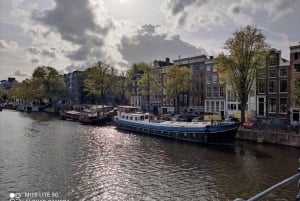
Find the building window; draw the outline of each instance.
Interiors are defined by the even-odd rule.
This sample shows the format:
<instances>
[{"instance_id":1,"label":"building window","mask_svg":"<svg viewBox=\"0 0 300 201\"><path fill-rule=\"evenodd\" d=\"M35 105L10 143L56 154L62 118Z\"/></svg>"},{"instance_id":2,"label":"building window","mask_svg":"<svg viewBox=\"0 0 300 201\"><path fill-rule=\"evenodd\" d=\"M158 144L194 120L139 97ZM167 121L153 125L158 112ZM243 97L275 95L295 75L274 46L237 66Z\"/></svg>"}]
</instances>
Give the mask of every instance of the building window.
<instances>
[{"instance_id":1,"label":"building window","mask_svg":"<svg viewBox=\"0 0 300 201\"><path fill-rule=\"evenodd\" d=\"M211 87L209 86L207 86L207 97L211 97Z\"/></svg>"},{"instance_id":2,"label":"building window","mask_svg":"<svg viewBox=\"0 0 300 201\"><path fill-rule=\"evenodd\" d=\"M280 98L280 102L279 109L280 113L286 113L287 111L287 98Z\"/></svg>"},{"instance_id":3,"label":"building window","mask_svg":"<svg viewBox=\"0 0 300 201\"><path fill-rule=\"evenodd\" d=\"M269 112L276 112L276 102L275 98L269 98Z\"/></svg>"},{"instance_id":4,"label":"building window","mask_svg":"<svg viewBox=\"0 0 300 201\"><path fill-rule=\"evenodd\" d=\"M214 112L215 110L215 106L214 102L211 102L211 112Z\"/></svg>"},{"instance_id":5,"label":"building window","mask_svg":"<svg viewBox=\"0 0 300 201\"><path fill-rule=\"evenodd\" d=\"M221 105L221 110L224 110L224 102L222 100Z\"/></svg>"},{"instance_id":6,"label":"building window","mask_svg":"<svg viewBox=\"0 0 300 201\"><path fill-rule=\"evenodd\" d=\"M272 69L270 70L269 71L269 77L276 77L276 69Z\"/></svg>"},{"instance_id":7,"label":"building window","mask_svg":"<svg viewBox=\"0 0 300 201\"><path fill-rule=\"evenodd\" d=\"M228 104L228 110L236 110L236 104Z\"/></svg>"},{"instance_id":8,"label":"building window","mask_svg":"<svg viewBox=\"0 0 300 201\"><path fill-rule=\"evenodd\" d=\"M210 102L208 100L206 103L206 110L209 111L210 107Z\"/></svg>"},{"instance_id":9,"label":"building window","mask_svg":"<svg viewBox=\"0 0 300 201\"><path fill-rule=\"evenodd\" d=\"M219 112L219 102L217 100L216 105L216 112Z\"/></svg>"},{"instance_id":10,"label":"building window","mask_svg":"<svg viewBox=\"0 0 300 201\"><path fill-rule=\"evenodd\" d=\"M232 91L228 91L228 102L236 102L236 97L234 92Z\"/></svg>"},{"instance_id":11,"label":"building window","mask_svg":"<svg viewBox=\"0 0 300 201\"><path fill-rule=\"evenodd\" d=\"M286 77L288 74L287 69L285 68L281 69L280 70L280 77Z\"/></svg>"},{"instance_id":12,"label":"building window","mask_svg":"<svg viewBox=\"0 0 300 201\"><path fill-rule=\"evenodd\" d=\"M206 71L211 71L212 67L212 65L211 64L207 64L206 67Z\"/></svg>"},{"instance_id":13,"label":"building window","mask_svg":"<svg viewBox=\"0 0 300 201\"><path fill-rule=\"evenodd\" d=\"M280 80L280 92L287 92L288 86L287 80Z\"/></svg>"},{"instance_id":14,"label":"building window","mask_svg":"<svg viewBox=\"0 0 300 201\"><path fill-rule=\"evenodd\" d=\"M199 70L200 64L194 64L192 65L191 65L193 70Z\"/></svg>"},{"instance_id":15,"label":"building window","mask_svg":"<svg viewBox=\"0 0 300 201\"><path fill-rule=\"evenodd\" d=\"M208 75L207 78L207 84L210 84L212 80L212 76L210 75Z\"/></svg>"},{"instance_id":16,"label":"building window","mask_svg":"<svg viewBox=\"0 0 300 201\"><path fill-rule=\"evenodd\" d=\"M275 93L276 91L276 80L270 80L269 83L269 92L271 93Z\"/></svg>"},{"instance_id":17,"label":"building window","mask_svg":"<svg viewBox=\"0 0 300 201\"><path fill-rule=\"evenodd\" d=\"M215 64L213 67L213 72L217 72L217 66Z\"/></svg>"},{"instance_id":18,"label":"building window","mask_svg":"<svg viewBox=\"0 0 300 201\"><path fill-rule=\"evenodd\" d=\"M266 76L266 69L257 69L257 78L265 78Z\"/></svg>"},{"instance_id":19,"label":"building window","mask_svg":"<svg viewBox=\"0 0 300 201\"><path fill-rule=\"evenodd\" d=\"M258 83L258 93L266 93L266 85L265 80L259 80Z\"/></svg>"},{"instance_id":20,"label":"building window","mask_svg":"<svg viewBox=\"0 0 300 201\"><path fill-rule=\"evenodd\" d=\"M272 55L270 59L270 65L276 65L276 56L274 55Z\"/></svg>"},{"instance_id":21,"label":"building window","mask_svg":"<svg viewBox=\"0 0 300 201\"><path fill-rule=\"evenodd\" d=\"M212 77L212 81L215 85L216 84L218 80L218 76L217 75L213 75Z\"/></svg>"},{"instance_id":22,"label":"building window","mask_svg":"<svg viewBox=\"0 0 300 201\"><path fill-rule=\"evenodd\" d=\"M220 86L220 97L224 97L224 87Z\"/></svg>"},{"instance_id":23,"label":"building window","mask_svg":"<svg viewBox=\"0 0 300 201\"><path fill-rule=\"evenodd\" d=\"M296 60L300 59L300 52L295 52L294 55L294 59Z\"/></svg>"},{"instance_id":24,"label":"building window","mask_svg":"<svg viewBox=\"0 0 300 201\"><path fill-rule=\"evenodd\" d=\"M300 72L300 64L294 64L294 71L296 72Z\"/></svg>"},{"instance_id":25,"label":"building window","mask_svg":"<svg viewBox=\"0 0 300 201\"><path fill-rule=\"evenodd\" d=\"M218 87L215 87L214 85L213 90L213 95L214 97L218 97Z\"/></svg>"}]
</instances>

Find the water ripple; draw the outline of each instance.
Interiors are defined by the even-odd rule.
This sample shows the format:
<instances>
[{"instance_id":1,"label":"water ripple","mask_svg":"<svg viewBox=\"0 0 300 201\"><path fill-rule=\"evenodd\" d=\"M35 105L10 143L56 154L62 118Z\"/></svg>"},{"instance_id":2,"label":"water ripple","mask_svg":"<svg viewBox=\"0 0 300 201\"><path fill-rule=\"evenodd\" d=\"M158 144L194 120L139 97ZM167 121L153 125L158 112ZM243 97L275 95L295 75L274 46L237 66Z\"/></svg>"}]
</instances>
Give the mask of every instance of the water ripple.
<instances>
[{"instance_id":1,"label":"water ripple","mask_svg":"<svg viewBox=\"0 0 300 201\"><path fill-rule=\"evenodd\" d=\"M60 199L67 199L77 201L98 200L212 200L216 201L232 200L238 197L247 198L294 173L297 168L297 163L292 160L299 157L300 153L298 149L256 145L244 143L244 152L243 156L235 147L228 148L208 147L190 143L184 143L171 140L123 132L117 130L112 126L97 127L93 126L85 126L72 122L58 120L50 116L30 114L11 112L6 112L4 119L0 113L0 200L6 200L9 192L59 192ZM296 185L285 188L271 195L270 199L275 200L293 199L297 193ZM8 124L11 122L20 122L17 124Z\"/></svg>"}]
</instances>

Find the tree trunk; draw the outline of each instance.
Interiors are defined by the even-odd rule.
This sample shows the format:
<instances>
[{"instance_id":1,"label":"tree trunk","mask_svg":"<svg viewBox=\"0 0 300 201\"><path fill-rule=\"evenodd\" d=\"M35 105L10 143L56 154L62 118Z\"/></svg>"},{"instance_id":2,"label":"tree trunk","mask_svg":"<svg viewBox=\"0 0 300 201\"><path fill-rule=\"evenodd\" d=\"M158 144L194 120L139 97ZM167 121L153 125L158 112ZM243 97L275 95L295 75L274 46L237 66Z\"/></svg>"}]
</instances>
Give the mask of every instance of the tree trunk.
<instances>
[{"instance_id":1,"label":"tree trunk","mask_svg":"<svg viewBox=\"0 0 300 201\"><path fill-rule=\"evenodd\" d=\"M180 106L179 102L180 98L179 100L179 96L178 94L176 102L176 106L177 114L179 114L179 110Z\"/></svg>"},{"instance_id":2,"label":"tree trunk","mask_svg":"<svg viewBox=\"0 0 300 201\"><path fill-rule=\"evenodd\" d=\"M150 111L150 95L148 93L147 98L147 99L148 109L147 107L149 113Z\"/></svg>"},{"instance_id":3,"label":"tree trunk","mask_svg":"<svg viewBox=\"0 0 300 201\"><path fill-rule=\"evenodd\" d=\"M246 108L246 103L248 102L242 101L241 104L241 121L242 123L245 122L245 118L246 110L245 112Z\"/></svg>"}]
</instances>

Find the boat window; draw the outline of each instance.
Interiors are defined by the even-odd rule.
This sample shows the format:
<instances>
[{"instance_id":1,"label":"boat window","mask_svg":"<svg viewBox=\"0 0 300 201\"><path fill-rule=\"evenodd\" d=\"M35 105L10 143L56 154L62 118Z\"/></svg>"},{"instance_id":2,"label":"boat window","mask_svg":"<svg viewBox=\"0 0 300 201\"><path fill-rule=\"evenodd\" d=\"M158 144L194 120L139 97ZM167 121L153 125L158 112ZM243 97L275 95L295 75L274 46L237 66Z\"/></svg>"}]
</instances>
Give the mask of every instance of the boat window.
<instances>
[{"instance_id":1,"label":"boat window","mask_svg":"<svg viewBox=\"0 0 300 201\"><path fill-rule=\"evenodd\" d=\"M144 120L144 116L140 116L140 120Z\"/></svg>"},{"instance_id":2,"label":"boat window","mask_svg":"<svg viewBox=\"0 0 300 201\"><path fill-rule=\"evenodd\" d=\"M132 120L132 116L131 115L130 120Z\"/></svg>"},{"instance_id":3,"label":"boat window","mask_svg":"<svg viewBox=\"0 0 300 201\"><path fill-rule=\"evenodd\" d=\"M124 119L124 115L122 115L123 120Z\"/></svg>"},{"instance_id":4,"label":"boat window","mask_svg":"<svg viewBox=\"0 0 300 201\"><path fill-rule=\"evenodd\" d=\"M128 116L126 116L126 119L128 119Z\"/></svg>"},{"instance_id":5,"label":"boat window","mask_svg":"<svg viewBox=\"0 0 300 201\"><path fill-rule=\"evenodd\" d=\"M135 121L137 121L137 117L135 117Z\"/></svg>"},{"instance_id":6,"label":"boat window","mask_svg":"<svg viewBox=\"0 0 300 201\"><path fill-rule=\"evenodd\" d=\"M148 115L145 115L145 119L148 119Z\"/></svg>"}]
</instances>

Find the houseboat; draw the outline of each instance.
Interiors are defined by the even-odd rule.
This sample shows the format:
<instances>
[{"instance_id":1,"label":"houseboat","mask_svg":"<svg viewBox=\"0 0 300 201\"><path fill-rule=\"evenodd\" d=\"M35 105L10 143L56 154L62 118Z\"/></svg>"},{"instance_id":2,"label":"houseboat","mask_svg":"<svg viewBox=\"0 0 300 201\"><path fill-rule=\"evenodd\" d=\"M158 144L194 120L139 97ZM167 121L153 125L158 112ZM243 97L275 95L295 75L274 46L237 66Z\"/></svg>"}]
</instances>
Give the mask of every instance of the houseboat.
<instances>
[{"instance_id":1,"label":"houseboat","mask_svg":"<svg viewBox=\"0 0 300 201\"><path fill-rule=\"evenodd\" d=\"M145 113L139 112L137 107L125 106L120 106L118 109L117 115L114 120L115 125L116 124L117 128L134 132L159 136L181 140L201 143L210 144L232 144L236 136L236 132L240 125L240 123L229 122L227 123L223 123L215 121L189 122L165 121L155 120L149 113Z\"/></svg>"},{"instance_id":2,"label":"houseboat","mask_svg":"<svg viewBox=\"0 0 300 201\"><path fill-rule=\"evenodd\" d=\"M111 115L110 115L113 108L112 106L100 105L96 105L98 106L92 106L92 107L88 109L84 109L81 113L79 118L79 122L83 124L99 125L100 124L108 121L111 119Z\"/></svg>"},{"instance_id":3,"label":"houseboat","mask_svg":"<svg viewBox=\"0 0 300 201\"><path fill-rule=\"evenodd\" d=\"M60 114L61 119L66 120L74 121L78 121L80 117L81 113L80 111L70 110L62 110L61 109Z\"/></svg>"}]
</instances>

